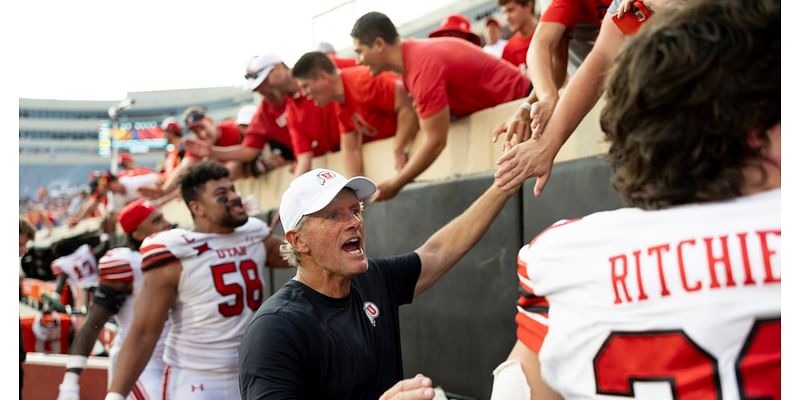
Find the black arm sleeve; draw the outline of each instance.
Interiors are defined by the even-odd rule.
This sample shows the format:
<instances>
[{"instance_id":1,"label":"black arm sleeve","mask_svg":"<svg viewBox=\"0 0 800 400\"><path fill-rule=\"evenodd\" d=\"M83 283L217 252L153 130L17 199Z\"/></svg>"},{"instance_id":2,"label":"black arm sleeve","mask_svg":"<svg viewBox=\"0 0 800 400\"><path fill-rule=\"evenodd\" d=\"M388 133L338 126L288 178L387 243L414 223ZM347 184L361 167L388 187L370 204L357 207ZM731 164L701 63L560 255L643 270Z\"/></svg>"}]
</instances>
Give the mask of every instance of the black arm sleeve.
<instances>
[{"instance_id":1,"label":"black arm sleeve","mask_svg":"<svg viewBox=\"0 0 800 400\"><path fill-rule=\"evenodd\" d=\"M113 314L118 313L126 300L129 294L116 289L106 284L101 283L100 285L95 288L93 300L94 304L101 306L108 310Z\"/></svg>"}]
</instances>

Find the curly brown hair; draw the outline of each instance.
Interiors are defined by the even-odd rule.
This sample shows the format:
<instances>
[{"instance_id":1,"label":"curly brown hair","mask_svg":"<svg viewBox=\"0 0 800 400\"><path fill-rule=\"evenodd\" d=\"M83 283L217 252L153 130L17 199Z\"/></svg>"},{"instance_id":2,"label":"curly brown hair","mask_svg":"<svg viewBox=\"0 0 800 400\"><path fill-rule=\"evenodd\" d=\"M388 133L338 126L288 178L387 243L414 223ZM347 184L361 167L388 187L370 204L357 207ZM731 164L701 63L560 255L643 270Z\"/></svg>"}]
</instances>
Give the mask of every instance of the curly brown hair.
<instances>
[{"instance_id":1,"label":"curly brown hair","mask_svg":"<svg viewBox=\"0 0 800 400\"><path fill-rule=\"evenodd\" d=\"M610 145L609 161L614 171L612 182L629 204L646 209L658 209L681 204L724 200L740 196L744 183L743 169L747 166L759 166L756 162L762 150L748 144L748 138L768 143L766 130L780 122L780 0L707 0L694 2L685 7L658 15L633 37L619 55L606 83L607 103L601 114L601 126Z\"/></svg>"}]
</instances>

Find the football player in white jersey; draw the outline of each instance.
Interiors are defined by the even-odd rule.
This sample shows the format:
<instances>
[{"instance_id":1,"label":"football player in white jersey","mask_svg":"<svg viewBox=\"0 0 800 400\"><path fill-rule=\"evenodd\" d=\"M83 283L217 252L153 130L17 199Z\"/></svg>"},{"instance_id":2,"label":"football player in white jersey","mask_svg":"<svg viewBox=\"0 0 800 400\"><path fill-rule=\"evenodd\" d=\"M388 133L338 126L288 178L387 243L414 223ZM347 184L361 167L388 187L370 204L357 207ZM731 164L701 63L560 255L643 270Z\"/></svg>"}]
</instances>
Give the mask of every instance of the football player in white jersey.
<instances>
[{"instance_id":1,"label":"football player in white jersey","mask_svg":"<svg viewBox=\"0 0 800 400\"><path fill-rule=\"evenodd\" d=\"M519 287L517 342L506 361L496 368L492 399L623 399L710 399L781 398L781 368L781 234L780 1L698 0L677 11L664 13L642 29L621 53L607 83L607 103L600 120L608 141L614 186L633 207L598 213L576 220L556 223L520 250L518 260Z\"/></svg>"},{"instance_id":2,"label":"football player in white jersey","mask_svg":"<svg viewBox=\"0 0 800 400\"><path fill-rule=\"evenodd\" d=\"M119 326L110 353L111 362L108 371L109 383L115 369L116 359L133 318L134 298L140 291L142 285L141 256L138 250L143 240L152 234L169 229L171 225L156 207L142 198L125 206L119 213L119 223L128 237L130 247L123 247L111 249L100 259L99 266L100 283L97 289L85 321L72 343L63 382L59 387L59 400L76 400L80 399L79 376L86 366L87 360L98 337L100 330L111 317L116 315ZM164 366L162 358L164 339L168 328L165 327L154 352L131 392L130 398L135 399L156 398L161 392L162 377Z\"/></svg>"},{"instance_id":3,"label":"football player in white jersey","mask_svg":"<svg viewBox=\"0 0 800 400\"><path fill-rule=\"evenodd\" d=\"M98 247L97 253L89 244L84 244L78 247L74 252L56 259L51 262L51 270L56 277L56 286L54 294L50 300L57 308L61 306L58 300L65 284L69 283L75 307L81 307L86 306L89 301L87 291L92 289L97 286L99 279L97 268L96 254L100 253L104 247L105 243L101 243Z\"/></svg>"},{"instance_id":4,"label":"football player in white jersey","mask_svg":"<svg viewBox=\"0 0 800 400\"><path fill-rule=\"evenodd\" d=\"M194 230L174 229L146 238L142 246L144 281L141 295L137 298L134 321L124 343L106 399L120 400L129 393L150 356L169 312L172 325L166 341L164 353L165 368L162 397L172 399L239 399L238 378L238 347L244 330L255 312L266 297L259 269L266 264L271 267L288 267L279 252L280 239L271 235L266 223L246 215L241 199L228 177L228 169L214 161L203 161L191 167L181 180L181 193L192 215L195 226Z\"/></svg>"}]
</instances>

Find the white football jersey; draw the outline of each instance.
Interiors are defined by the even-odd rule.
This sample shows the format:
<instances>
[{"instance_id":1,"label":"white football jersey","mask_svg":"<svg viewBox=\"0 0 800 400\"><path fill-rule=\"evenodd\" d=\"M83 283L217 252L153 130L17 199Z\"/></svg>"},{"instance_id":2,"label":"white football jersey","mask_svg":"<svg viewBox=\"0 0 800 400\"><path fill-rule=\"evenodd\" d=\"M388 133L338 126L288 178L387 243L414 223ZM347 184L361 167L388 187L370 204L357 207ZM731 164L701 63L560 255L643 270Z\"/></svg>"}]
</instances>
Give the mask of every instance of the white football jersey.
<instances>
[{"instance_id":1,"label":"white football jersey","mask_svg":"<svg viewBox=\"0 0 800 400\"><path fill-rule=\"evenodd\" d=\"M75 251L68 255L57 258L51 264L51 269L53 274L57 275L62 273L67 275L69 284L76 288L86 288L96 286L99 280L96 261L91 247L87 244L83 244Z\"/></svg>"},{"instance_id":2,"label":"white football jersey","mask_svg":"<svg viewBox=\"0 0 800 400\"><path fill-rule=\"evenodd\" d=\"M540 355L543 379L566 399L630 399L732 399L780 397L781 251L780 189L724 202L681 206L655 212L631 208L597 213L578 220L557 223L520 250L518 260L521 295L518 310L518 338Z\"/></svg>"},{"instance_id":3,"label":"white football jersey","mask_svg":"<svg viewBox=\"0 0 800 400\"><path fill-rule=\"evenodd\" d=\"M255 218L250 219L231 234L204 233L178 229L162 232L145 240L141 248L144 270L160 267L169 262L179 259L182 269L177 297L171 312L172 327L166 342L164 360L169 366L201 370L231 371L238 369L238 347L245 328L265 298L260 269L266 263L266 252L263 242L269 234L269 229L264 222Z\"/></svg>"},{"instance_id":4,"label":"white football jersey","mask_svg":"<svg viewBox=\"0 0 800 400\"><path fill-rule=\"evenodd\" d=\"M142 259L141 254L126 247L110 249L100 260L99 265L100 282L132 282L133 290L131 294L125 301L116 315L118 327L110 352L116 354L121 350L122 344L132 323L134 315L134 305L136 301L136 297L140 291L143 277L141 269ZM148 364L163 364L162 360L165 340L170 327L170 321L167 320Z\"/></svg>"}]
</instances>

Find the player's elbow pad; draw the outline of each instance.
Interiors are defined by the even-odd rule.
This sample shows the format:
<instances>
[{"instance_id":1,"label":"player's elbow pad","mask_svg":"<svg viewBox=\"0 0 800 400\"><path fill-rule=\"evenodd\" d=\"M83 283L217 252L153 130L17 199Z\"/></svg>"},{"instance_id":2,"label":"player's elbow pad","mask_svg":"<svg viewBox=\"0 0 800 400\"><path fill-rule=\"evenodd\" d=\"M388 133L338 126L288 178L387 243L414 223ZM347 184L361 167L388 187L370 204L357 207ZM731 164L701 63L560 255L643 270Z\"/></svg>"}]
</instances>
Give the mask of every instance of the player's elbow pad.
<instances>
[{"instance_id":1,"label":"player's elbow pad","mask_svg":"<svg viewBox=\"0 0 800 400\"><path fill-rule=\"evenodd\" d=\"M95 288L93 302L98 305L103 307L115 314L117 313L123 305L128 295L127 293L118 290L108 285L102 284Z\"/></svg>"}]
</instances>

